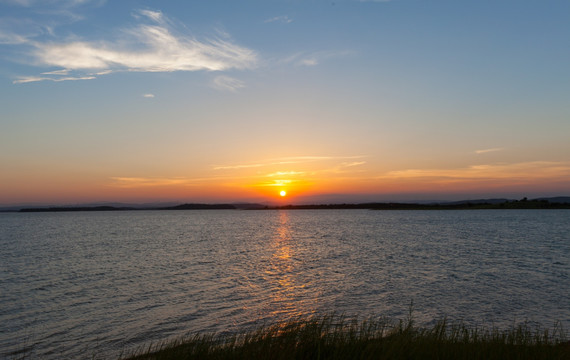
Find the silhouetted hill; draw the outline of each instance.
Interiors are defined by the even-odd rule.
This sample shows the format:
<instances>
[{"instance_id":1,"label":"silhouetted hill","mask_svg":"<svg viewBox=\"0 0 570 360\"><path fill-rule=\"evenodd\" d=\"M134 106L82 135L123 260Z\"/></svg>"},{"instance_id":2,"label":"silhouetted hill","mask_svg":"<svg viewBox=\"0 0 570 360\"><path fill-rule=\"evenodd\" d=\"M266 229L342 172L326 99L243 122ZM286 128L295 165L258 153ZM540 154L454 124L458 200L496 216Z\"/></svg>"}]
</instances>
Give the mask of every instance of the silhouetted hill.
<instances>
[{"instance_id":1,"label":"silhouetted hill","mask_svg":"<svg viewBox=\"0 0 570 360\"><path fill-rule=\"evenodd\" d=\"M19 212L62 212L83 211L116 211L133 210L137 209L124 207L121 208L109 206L97 206L95 207L57 207L35 208L28 208L20 209Z\"/></svg>"},{"instance_id":2,"label":"silhouetted hill","mask_svg":"<svg viewBox=\"0 0 570 360\"><path fill-rule=\"evenodd\" d=\"M230 209L237 209L236 206L228 204L184 204L176 206L159 208L156 210L209 210Z\"/></svg>"},{"instance_id":3,"label":"silhouetted hill","mask_svg":"<svg viewBox=\"0 0 570 360\"><path fill-rule=\"evenodd\" d=\"M423 204L403 203L370 203L354 204L302 205L270 206L265 207L264 209L289 209L293 210L300 209L359 209L382 210L445 210L486 209L570 209L570 203L549 202L548 200L529 200L524 198L520 200L510 200L499 201L502 199L495 199L495 201L481 200L469 200L450 203Z\"/></svg>"},{"instance_id":4,"label":"silhouetted hill","mask_svg":"<svg viewBox=\"0 0 570 360\"><path fill-rule=\"evenodd\" d=\"M507 202L511 201L515 201L513 199L499 198L495 199L484 199L468 200L464 200L449 202L439 202L436 204L446 205L450 205L471 204L498 204Z\"/></svg>"},{"instance_id":5,"label":"silhouetted hill","mask_svg":"<svg viewBox=\"0 0 570 360\"><path fill-rule=\"evenodd\" d=\"M150 210L219 210L228 209L251 210L274 209L361 209L384 210L426 210L481 209L570 209L570 197L560 196L544 198L512 200L499 198L493 199L477 199L448 202L415 203L405 202L385 202L343 203L321 204L287 205L283 206L256 204L258 203L212 204L187 203L179 205L167 206L163 203L131 205L116 203L98 203L106 205L97 205L93 204L87 205L43 206L19 208L15 206L0 209L0 211L38 212L98 211Z\"/></svg>"},{"instance_id":6,"label":"silhouetted hill","mask_svg":"<svg viewBox=\"0 0 570 360\"><path fill-rule=\"evenodd\" d=\"M538 200L541 201L545 200L551 203L557 203L566 204L570 203L570 197L550 197L548 198L539 198L534 200Z\"/></svg>"},{"instance_id":7,"label":"silhouetted hill","mask_svg":"<svg viewBox=\"0 0 570 360\"><path fill-rule=\"evenodd\" d=\"M233 203L235 204L231 204L237 208L235 209L246 210L263 209L264 207L265 209L266 205L255 203Z\"/></svg>"}]
</instances>

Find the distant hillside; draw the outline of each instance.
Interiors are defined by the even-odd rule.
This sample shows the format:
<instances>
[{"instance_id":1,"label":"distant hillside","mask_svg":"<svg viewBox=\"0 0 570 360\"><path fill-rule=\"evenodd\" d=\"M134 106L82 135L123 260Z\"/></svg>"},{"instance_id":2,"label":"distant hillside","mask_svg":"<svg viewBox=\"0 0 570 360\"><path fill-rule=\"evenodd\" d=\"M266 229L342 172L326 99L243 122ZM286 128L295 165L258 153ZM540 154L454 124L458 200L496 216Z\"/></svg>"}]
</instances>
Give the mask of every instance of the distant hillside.
<instances>
[{"instance_id":1,"label":"distant hillside","mask_svg":"<svg viewBox=\"0 0 570 360\"><path fill-rule=\"evenodd\" d=\"M210 210L231 209L237 209L236 206L229 204L184 204L176 206L159 208L156 210Z\"/></svg>"},{"instance_id":2,"label":"distant hillside","mask_svg":"<svg viewBox=\"0 0 570 360\"><path fill-rule=\"evenodd\" d=\"M512 201L516 201L512 199L499 198L497 199L483 199L469 200L465 200L449 202L439 202L436 204L445 205L449 205L472 204L498 204L507 202Z\"/></svg>"},{"instance_id":3,"label":"distant hillside","mask_svg":"<svg viewBox=\"0 0 570 360\"><path fill-rule=\"evenodd\" d=\"M94 207L56 207L34 208L28 208L20 209L19 212L61 212L94 211L116 211L133 210L137 210L133 208L121 208L109 206L96 206Z\"/></svg>"},{"instance_id":4,"label":"distant hillside","mask_svg":"<svg viewBox=\"0 0 570 360\"><path fill-rule=\"evenodd\" d=\"M147 208L133 207L98 206L73 206L51 207L26 208L18 210L20 212L66 212L89 211L113 211L136 210L207 210L230 209L236 209L235 206L227 204L183 204L178 206L162 207L158 208L154 207Z\"/></svg>"},{"instance_id":5,"label":"distant hillside","mask_svg":"<svg viewBox=\"0 0 570 360\"><path fill-rule=\"evenodd\" d=\"M498 198L494 199L483 199L469 200L465 200L450 202L438 202L438 204L452 205L463 204L497 204L511 202L515 202L519 200L512 199ZM529 202L536 201L546 201L552 204L558 203L561 204L565 204L570 203L570 197L545 197L539 198L529 200L525 198L519 201L529 201Z\"/></svg>"},{"instance_id":6,"label":"distant hillside","mask_svg":"<svg viewBox=\"0 0 570 360\"><path fill-rule=\"evenodd\" d=\"M570 203L570 197L550 197L548 198L539 198L534 200L538 200L541 201L545 200L551 203L559 203L566 204Z\"/></svg>"},{"instance_id":7,"label":"distant hillside","mask_svg":"<svg viewBox=\"0 0 570 360\"><path fill-rule=\"evenodd\" d=\"M385 202L344 203L274 206L251 203L219 204L209 204L189 203L178 205L168 206L164 204L150 204L138 205L114 203L105 203L105 205L98 205L92 204L88 205L46 206L29 207L21 208L16 207L0 208L0 211L9 212L60 212L83 211L114 211L137 210L220 210L227 209L252 210L275 209L363 209L386 210L429 210L462 209L570 209L570 197L561 196L555 197L530 199L525 198L518 200L500 198L464 200L449 202L414 203L406 202Z\"/></svg>"},{"instance_id":8,"label":"distant hillside","mask_svg":"<svg viewBox=\"0 0 570 360\"><path fill-rule=\"evenodd\" d=\"M409 203L368 203L356 204L298 205L294 205L267 207L263 209L289 209L293 210L300 209L359 209L382 210L458 210L495 209L570 209L570 203L552 202L545 199L541 200L529 200L524 198L520 200L504 200L500 199L478 200L470 200L448 203L417 204Z\"/></svg>"}]
</instances>

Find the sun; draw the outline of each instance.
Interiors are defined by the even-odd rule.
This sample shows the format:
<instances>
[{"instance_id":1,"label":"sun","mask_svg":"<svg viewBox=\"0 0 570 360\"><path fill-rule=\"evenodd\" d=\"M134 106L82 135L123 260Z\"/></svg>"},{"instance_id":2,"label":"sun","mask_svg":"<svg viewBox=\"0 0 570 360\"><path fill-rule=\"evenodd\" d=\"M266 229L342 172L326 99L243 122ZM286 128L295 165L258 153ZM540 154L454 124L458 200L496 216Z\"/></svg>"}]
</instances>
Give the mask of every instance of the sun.
<instances>
[{"instance_id":1,"label":"sun","mask_svg":"<svg viewBox=\"0 0 570 360\"><path fill-rule=\"evenodd\" d=\"M279 194L281 197L285 197L287 194L288 193L284 190L281 190Z\"/></svg>"}]
</instances>

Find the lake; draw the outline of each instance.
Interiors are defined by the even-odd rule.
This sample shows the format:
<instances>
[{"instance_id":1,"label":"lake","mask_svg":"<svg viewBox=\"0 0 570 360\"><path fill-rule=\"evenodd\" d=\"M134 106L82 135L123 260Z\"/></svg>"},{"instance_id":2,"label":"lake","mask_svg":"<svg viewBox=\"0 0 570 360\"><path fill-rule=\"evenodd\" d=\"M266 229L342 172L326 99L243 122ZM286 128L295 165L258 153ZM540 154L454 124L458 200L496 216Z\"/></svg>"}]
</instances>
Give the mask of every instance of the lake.
<instances>
[{"instance_id":1,"label":"lake","mask_svg":"<svg viewBox=\"0 0 570 360\"><path fill-rule=\"evenodd\" d=\"M301 210L211 210L207 211L143 211L43 213L0 213L0 357L12 358L19 351L46 359L96 357L117 357L120 352L194 332L237 332L261 325L313 314L343 313L350 317L383 316L394 320L405 319L413 300L413 315L418 325L430 326L443 317L473 326L495 326L505 329L525 321L551 329L557 321L568 330L570 323L570 210L473 210L439 211Z\"/></svg>"}]
</instances>

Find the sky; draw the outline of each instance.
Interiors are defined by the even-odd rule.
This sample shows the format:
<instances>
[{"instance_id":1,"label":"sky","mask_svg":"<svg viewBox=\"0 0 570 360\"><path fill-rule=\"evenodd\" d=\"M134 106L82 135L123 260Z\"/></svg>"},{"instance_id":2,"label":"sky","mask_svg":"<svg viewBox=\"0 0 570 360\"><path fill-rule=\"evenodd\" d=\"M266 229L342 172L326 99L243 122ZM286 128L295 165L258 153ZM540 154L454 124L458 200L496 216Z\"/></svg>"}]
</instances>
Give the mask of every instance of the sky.
<instances>
[{"instance_id":1,"label":"sky","mask_svg":"<svg viewBox=\"0 0 570 360\"><path fill-rule=\"evenodd\" d=\"M502 197L513 198L570 195L570 2L566 0L433 0L264 0L222 1L0 0L0 205L27 204L68 204L111 201L134 203L163 202L253 202L280 203L439 200Z\"/></svg>"}]
</instances>

